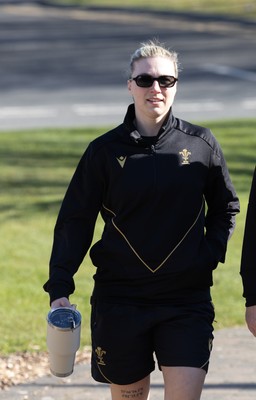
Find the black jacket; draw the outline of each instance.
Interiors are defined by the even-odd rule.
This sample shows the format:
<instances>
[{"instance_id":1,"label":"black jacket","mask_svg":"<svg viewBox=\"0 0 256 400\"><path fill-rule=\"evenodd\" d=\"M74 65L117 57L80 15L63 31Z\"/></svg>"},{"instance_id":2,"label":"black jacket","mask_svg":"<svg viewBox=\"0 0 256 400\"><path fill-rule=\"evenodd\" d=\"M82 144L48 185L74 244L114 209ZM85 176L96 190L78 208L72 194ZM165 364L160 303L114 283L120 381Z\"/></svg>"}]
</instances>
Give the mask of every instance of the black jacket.
<instances>
[{"instance_id":1,"label":"black jacket","mask_svg":"<svg viewBox=\"0 0 256 400\"><path fill-rule=\"evenodd\" d=\"M100 211L105 224L101 239L89 251L93 263L96 267L94 296L149 300L154 302L175 299L208 289L212 284L212 270L216 268L219 261L224 262L227 242L235 226L234 216L239 210L239 202L232 185L220 146L209 130L175 118L171 112L154 143L140 136L133 125L134 117L134 106L130 105L124 123L91 142L82 157L65 196L55 227L54 242L50 264L50 278L43 288L50 293L51 301L57 298L70 295L75 289L73 277L89 248L92 240L96 219ZM208 207L205 218L205 203Z\"/></svg>"},{"instance_id":2,"label":"black jacket","mask_svg":"<svg viewBox=\"0 0 256 400\"><path fill-rule=\"evenodd\" d=\"M241 266L241 270L240 272L242 277L243 285L244 290L243 295L246 299L246 306L256 305L256 290L255 285L256 263L256 197L256 168L253 175L253 176L249 198L249 201L247 211L245 227L242 250Z\"/></svg>"}]
</instances>

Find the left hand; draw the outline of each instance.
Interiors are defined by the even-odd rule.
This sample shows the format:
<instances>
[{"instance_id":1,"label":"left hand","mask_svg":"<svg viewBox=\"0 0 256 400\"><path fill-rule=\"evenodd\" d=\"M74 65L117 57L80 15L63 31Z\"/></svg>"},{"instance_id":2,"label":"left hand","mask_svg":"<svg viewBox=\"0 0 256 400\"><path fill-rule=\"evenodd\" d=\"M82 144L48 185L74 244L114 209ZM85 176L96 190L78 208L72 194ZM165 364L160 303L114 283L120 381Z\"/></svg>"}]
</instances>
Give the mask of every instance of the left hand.
<instances>
[{"instance_id":1,"label":"left hand","mask_svg":"<svg viewBox=\"0 0 256 400\"><path fill-rule=\"evenodd\" d=\"M248 307L246 307L246 310L245 317L248 328L252 334L256 337L256 305Z\"/></svg>"}]
</instances>

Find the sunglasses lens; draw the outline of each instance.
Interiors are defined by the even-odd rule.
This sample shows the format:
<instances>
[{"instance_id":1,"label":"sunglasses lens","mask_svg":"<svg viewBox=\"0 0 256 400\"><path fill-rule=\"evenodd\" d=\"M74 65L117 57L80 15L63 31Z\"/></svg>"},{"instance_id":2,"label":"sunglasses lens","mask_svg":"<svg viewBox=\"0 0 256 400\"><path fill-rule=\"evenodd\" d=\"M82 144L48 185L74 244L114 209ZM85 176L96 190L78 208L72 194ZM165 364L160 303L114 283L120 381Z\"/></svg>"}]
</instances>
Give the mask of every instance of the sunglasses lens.
<instances>
[{"instance_id":1,"label":"sunglasses lens","mask_svg":"<svg viewBox=\"0 0 256 400\"><path fill-rule=\"evenodd\" d=\"M148 87L152 86L153 82L153 78L151 76L147 75L139 75L136 80L137 85L140 87Z\"/></svg>"},{"instance_id":2,"label":"sunglasses lens","mask_svg":"<svg viewBox=\"0 0 256 400\"><path fill-rule=\"evenodd\" d=\"M173 86L175 82L175 78L171 76L162 76L158 78L158 80L160 87L171 87Z\"/></svg>"}]
</instances>

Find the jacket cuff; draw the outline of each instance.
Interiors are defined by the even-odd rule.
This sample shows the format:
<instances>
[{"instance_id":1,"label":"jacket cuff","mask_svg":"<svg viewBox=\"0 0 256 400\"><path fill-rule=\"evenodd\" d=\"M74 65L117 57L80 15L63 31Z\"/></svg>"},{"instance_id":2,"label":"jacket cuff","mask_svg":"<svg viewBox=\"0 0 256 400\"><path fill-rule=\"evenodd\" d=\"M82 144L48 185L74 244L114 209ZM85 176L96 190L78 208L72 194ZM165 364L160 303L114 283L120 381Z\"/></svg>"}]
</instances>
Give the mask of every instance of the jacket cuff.
<instances>
[{"instance_id":1,"label":"jacket cuff","mask_svg":"<svg viewBox=\"0 0 256 400\"><path fill-rule=\"evenodd\" d=\"M250 296L246 297L245 305L246 307L255 306L256 304L256 296L254 295L255 296Z\"/></svg>"},{"instance_id":2,"label":"jacket cuff","mask_svg":"<svg viewBox=\"0 0 256 400\"><path fill-rule=\"evenodd\" d=\"M64 297L69 298L69 297L72 292L70 292L70 288L62 283L61 285L56 284L52 285L49 284L49 280L43 287L45 291L49 293L50 301L50 305L55 300Z\"/></svg>"}]
</instances>

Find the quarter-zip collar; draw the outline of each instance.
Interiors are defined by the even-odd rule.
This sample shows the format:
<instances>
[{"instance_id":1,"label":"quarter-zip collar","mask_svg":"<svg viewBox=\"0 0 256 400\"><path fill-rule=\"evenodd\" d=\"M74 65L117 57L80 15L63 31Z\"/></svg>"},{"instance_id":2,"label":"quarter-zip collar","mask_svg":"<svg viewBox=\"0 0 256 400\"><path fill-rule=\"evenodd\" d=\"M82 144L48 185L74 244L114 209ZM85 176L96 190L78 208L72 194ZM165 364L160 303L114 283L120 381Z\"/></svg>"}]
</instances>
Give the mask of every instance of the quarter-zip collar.
<instances>
[{"instance_id":1,"label":"quarter-zip collar","mask_svg":"<svg viewBox=\"0 0 256 400\"><path fill-rule=\"evenodd\" d=\"M147 142L141 135L136 128L134 123L135 119L135 109L134 104L130 104L126 113L123 124L119 127L122 127L119 131L124 140L130 140L140 146L145 147ZM166 133L170 132L176 124L176 120L172 113L172 108L170 108L168 115L158 133L156 142L162 141L166 135Z\"/></svg>"}]
</instances>

